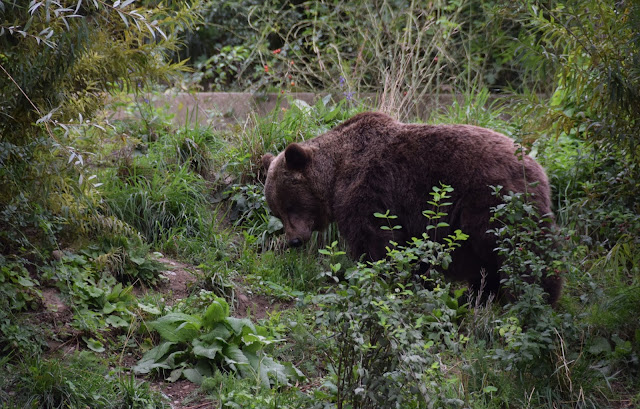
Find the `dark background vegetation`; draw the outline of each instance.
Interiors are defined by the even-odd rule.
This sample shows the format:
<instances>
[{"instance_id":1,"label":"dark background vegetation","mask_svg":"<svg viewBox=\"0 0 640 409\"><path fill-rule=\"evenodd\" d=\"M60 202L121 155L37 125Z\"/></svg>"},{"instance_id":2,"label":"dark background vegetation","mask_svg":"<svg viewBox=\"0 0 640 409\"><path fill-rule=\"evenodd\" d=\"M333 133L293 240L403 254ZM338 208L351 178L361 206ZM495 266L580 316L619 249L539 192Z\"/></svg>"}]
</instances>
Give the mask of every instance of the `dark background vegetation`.
<instances>
[{"instance_id":1,"label":"dark background vegetation","mask_svg":"<svg viewBox=\"0 0 640 409\"><path fill-rule=\"evenodd\" d=\"M0 406L5 407L170 407L160 393L171 380L198 384L199 398L217 407L308 407L631 408L640 405L640 147L640 7L636 2L587 0L511 1L314 0L302 1L32 1L0 0L0 356ZM525 198L500 191L506 204L493 212L509 285L520 296L514 302L465 303L464 289L433 274L428 289L409 274L419 257L436 267L446 264L461 236L435 243L426 236L391 250L387 261L372 267L346 258L335 226L317 236L306 251L287 251L281 238L281 223L269 214L262 190L261 154L281 151L288 143L313 137L358 112L376 108L407 121L425 120L423 102L450 92L459 96L455 103L430 110L426 122L470 123L495 129L519 141L546 168L552 184L557 232L537 225ZM171 90L275 92L291 106L220 130L190 122L178 127L168 113L131 94L159 97ZM194 265L188 295L177 301L167 292L158 253ZM552 271L564 276L565 291L555 310L544 303L539 287L518 277ZM279 307L275 313L238 319L239 306L249 293ZM295 90L330 94L310 106L290 97ZM446 212L445 197L425 194L425 206ZM110 122L108 113L117 107L133 115L128 119ZM360 95L375 94L375 106L366 105ZM47 307L54 295L58 310ZM530 247L547 249L542 257Z\"/></svg>"}]
</instances>

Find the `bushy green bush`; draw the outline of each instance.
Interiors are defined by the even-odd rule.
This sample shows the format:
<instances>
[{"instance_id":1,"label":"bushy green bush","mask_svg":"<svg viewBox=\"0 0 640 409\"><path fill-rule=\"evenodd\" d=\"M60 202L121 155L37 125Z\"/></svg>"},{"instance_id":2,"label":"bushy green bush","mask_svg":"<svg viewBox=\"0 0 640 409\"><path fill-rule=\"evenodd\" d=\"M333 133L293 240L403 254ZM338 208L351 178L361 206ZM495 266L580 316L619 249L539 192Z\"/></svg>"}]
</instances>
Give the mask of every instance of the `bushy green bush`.
<instances>
[{"instance_id":1,"label":"bushy green bush","mask_svg":"<svg viewBox=\"0 0 640 409\"><path fill-rule=\"evenodd\" d=\"M529 44L528 56L533 64L553 63L555 70L553 74L555 88L548 98L540 98L532 94L528 95L528 104L522 107L529 121L528 126L533 132L552 137L547 146L552 157L567 148L569 140L578 150L567 156L556 157L561 163L550 162L551 178L573 176L573 181L562 180L557 193L572 209L590 208L589 201L603 203L606 211L627 209L632 213L638 213L638 176L640 153L636 142L640 129L638 122L640 64L633 56L638 54L640 18L640 6L634 2L567 1L543 7L533 3L522 9L522 21L531 32L537 33L537 40ZM614 234L607 239L614 243L618 240ZM560 149L553 151L559 139L562 143ZM575 161L575 166L567 167L566 161ZM586 220L592 216L600 219L595 213L586 215ZM591 230L602 220L594 220ZM569 173L555 166L566 166Z\"/></svg>"},{"instance_id":2,"label":"bushy green bush","mask_svg":"<svg viewBox=\"0 0 640 409\"><path fill-rule=\"evenodd\" d=\"M562 253L557 233L552 230L553 222L550 215L540 218L526 193L502 193L500 187L494 187L494 194L502 199L503 203L492 209L492 220L498 227L489 231L497 236L497 252L503 261L499 271L502 278L501 284L507 301L504 315L495 321L496 329L504 343L504 347L496 347L494 357L503 361L506 367L519 366L524 370L550 370L542 364L541 358L550 356L550 352L556 348L555 340L558 333L563 331L562 322L548 303L548 294L545 293L544 284L549 282L550 288L555 289L554 281L561 281L566 271L563 259L568 255Z\"/></svg>"},{"instance_id":3,"label":"bushy green bush","mask_svg":"<svg viewBox=\"0 0 640 409\"><path fill-rule=\"evenodd\" d=\"M553 67L546 65L548 71L531 69L526 43L536 41L540 35L520 21L528 6L534 7L535 2L508 4L501 0L485 1L474 0L425 2L410 0L338 3L321 0L294 1L278 0L259 2L252 0L227 0L210 4L203 14L206 24L187 38L187 49L197 71L190 79L214 90L330 90L349 98L360 92L372 92L384 95L383 100L403 114L411 111L410 105L431 93L454 87L469 89L474 86L502 90L508 88L548 90L550 85L545 79ZM555 7L560 1L545 2L548 7Z\"/></svg>"},{"instance_id":4,"label":"bushy green bush","mask_svg":"<svg viewBox=\"0 0 640 409\"><path fill-rule=\"evenodd\" d=\"M161 8L137 7L129 1L109 5L103 2L2 2L0 20L0 96L0 115L4 118L0 123L0 204L2 208L0 246L4 254L28 253L37 257L47 257L46 251L54 250L58 241L111 228L100 213L100 201L95 190L96 182L88 169L88 154L75 148L74 135L94 125L90 119L105 103L104 95L115 89L134 90L154 79L166 79L181 69L182 63L171 64L166 57L178 44L177 33L196 24L198 3L169 12ZM21 235L3 232L23 231Z\"/></svg>"},{"instance_id":5,"label":"bushy green bush","mask_svg":"<svg viewBox=\"0 0 640 409\"><path fill-rule=\"evenodd\" d=\"M317 319L329 332L327 343L329 358L329 388L335 394L333 398L339 407L368 408L391 407L424 407L437 404L451 404L445 394L446 375L441 371L441 354L459 353L467 339L458 331L457 322L466 309L457 302L463 291L452 292L450 284L443 282L438 270L446 267L452 252L467 236L458 231L440 242L431 241L427 233L406 245L390 243L387 259L371 263L360 263L344 272L345 280L329 293L317 297L322 310L317 312ZM441 214L446 210L447 186L444 194L432 191L433 203L443 206L434 214ZM342 267L338 264L332 264L327 276L334 277ZM339 255L334 244L323 251L331 257ZM415 272L421 264L427 269L426 275L416 276ZM437 219L431 227L438 228Z\"/></svg>"}]
</instances>

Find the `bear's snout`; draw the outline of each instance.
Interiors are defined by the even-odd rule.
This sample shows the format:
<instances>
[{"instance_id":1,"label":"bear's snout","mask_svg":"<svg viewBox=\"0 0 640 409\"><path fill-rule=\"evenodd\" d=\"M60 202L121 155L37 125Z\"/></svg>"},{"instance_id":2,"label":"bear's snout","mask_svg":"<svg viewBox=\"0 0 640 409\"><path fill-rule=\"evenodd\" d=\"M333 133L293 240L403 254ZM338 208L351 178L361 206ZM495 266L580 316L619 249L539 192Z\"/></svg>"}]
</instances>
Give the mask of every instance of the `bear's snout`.
<instances>
[{"instance_id":1,"label":"bear's snout","mask_svg":"<svg viewBox=\"0 0 640 409\"><path fill-rule=\"evenodd\" d=\"M299 238L296 237L288 241L289 246L294 247L300 247L303 243L303 241Z\"/></svg>"}]
</instances>

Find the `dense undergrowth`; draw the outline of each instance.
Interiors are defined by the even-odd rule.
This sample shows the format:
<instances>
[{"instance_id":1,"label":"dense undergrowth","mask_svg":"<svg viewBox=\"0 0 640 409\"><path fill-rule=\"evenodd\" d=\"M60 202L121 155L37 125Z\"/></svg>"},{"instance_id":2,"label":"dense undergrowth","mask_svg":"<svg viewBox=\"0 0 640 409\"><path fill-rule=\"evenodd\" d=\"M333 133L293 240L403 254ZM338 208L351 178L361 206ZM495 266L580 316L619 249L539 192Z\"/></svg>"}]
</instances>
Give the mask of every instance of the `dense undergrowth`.
<instances>
[{"instance_id":1,"label":"dense undergrowth","mask_svg":"<svg viewBox=\"0 0 640 409\"><path fill-rule=\"evenodd\" d=\"M71 242L35 275L12 258L4 259L2 347L9 354L2 363L12 375L3 379L1 400L6 407L57 407L63 402L86 402L93 407L126 407L125 400L135 407L162 407L162 399L142 381L131 378L127 368L93 370L93 374L109 381L103 385L81 375L86 365L101 365L124 354L140 358L133 371L174 381L183 377L199 384L203 395L221 407L476 407L623 407L637 403L640 338L637 269L632 248L623 241L638 221L636 214L614 201L602 204L588 219L564 207L587 201L586 192L555 191L560 231L553 233L562 246L549 248L545 261L521 248L534 240L539 250L541 237L522 196L504 196L506 205L494 213L505 227L496 232L513 282L506 283L519 295L514 303L463 303L463 289L432 272L429 283L412 278L412 264L427 260L433 267L447 263L463 233L437 244L425 237L391 251L387 262L368 265L347 260L335 228L317 236L309 248L294 251L283 247L280 222L269 214L262 191L259 157L263 152L280 150L290 141L310 138L361 110L325 99L312 106L297 105L254 120L251 126L221 131L198 127L173 127L167 114L156 110L157 123L146 129L135 119L121 121L113 130L83 136L102 140L93 158L104 214L122 223L122 233ZM202 275L194 284L189 297L170 307L152 295L135 297L131 285L157 286L161 269L149 249L198 265ZM534 144L553 181L576 178L576 165L590 148L583 142L564 135L559 142L539 140ZM473 122L519 137L518 123L501 119L507 107L486 110L486 92L433 116L432 121ZM234 286L240 283L275 301L298 302L259 321L234 317ZM41 290L54 286L74 309L70 322L52 328L25 311L39 311ZM544 303L540 287L519 280L523 268L541 272L548 268L561 272L567 284L556 311ZM64 343L77 338L82 349L61 362L59 353L47 353L41 334ZM447 188L433 191L433 204L447 199ZM108 396L124 389L128 392L115 400ZM615 211L602 211L604 205L615 206ZM446 212L446 204L435 213Z\"/></svg>"},{"instance_id":2,"label":"dense undergrowth","mask_svg":"<svg viewBox=\"0 0 640 409\"><path fill-rule=\"evenodd\" d=\"M200 398L223 408L629 408L640 405L640 233L638 168L638 7L621 1L605 7L600 1L510 5L498 13L499 2L466 3L441 9L440 30L422 14L416 19L395 15L388 1L380 9L390 27L409 25L412 29L371 39L402 44L438 33L447 40L428 44L447 54L431 55L427 65L395 67L396 72L381 70L374 54L364 56L359 71L341 58L357 51L350 42L371 28L373 14L368 15L359 32L349 21L357 5L345 5L334 15L324 2L310 2L282 11L286 20L297 14L325 16L296 27L303 33L261 31L272 20L251 20L260 41L257 55L234 43L227 65L208 58L208 69L223 89L239 72L230 65L241 60L271 67L263 85L282 87L282 80L336 89L310 106L294 99L267 115L220 130L189 123L177 127L168 113L138 101L125 108L137 116L108 124L98 119L83 125L84 115L93 117L104 92L134 89L149 76L169 81L159 56L174 48L176 35L207 9L153 8L145 17L159 21L144 35L134 22L142 23L125 1L110 8L96 1L58 12L48 24L37 1L33 9L0 0L0 10L17 21L37 16L30 27L2 25L0 64L9 68L0 84L3 95L12 95L0 104L5 120L1 124L0 273L0 407L161 408L171 405L151 384L188 379L199 386ZM431 112L427 122L469 123L501 131L522 144L545 166L552 184L557 230L549 231L537 221L524 197L495 189L505 203L494 210L498 243L513 300L501 303L469 298L461 284L444 281L436 269L449 263L464 231L434 243L427 235L390 249L388 259L371 265L348 259L335 226L315 235L306 249L286 249L281 235L282 223L268 211L263 192L262 153L280 151L290 142L312 138L366 108L355 94L388 75L402 73L402 86L414 88L407 99L401 88L384 81L382 108L409 118L421 85L465 86L462 100ZM158 260L160 253L198 267L187 296L178 301L161 292L165 267ZM540 287L520 278L523 274L540 275L548 271L560 274L566 283L556 309L544 303ZM239 288L281 305L263 318L238 318ZM118 47L159 59L140 59L131 73L121 59L110 60L108 82L91 68L95 58L107 60ZM448 186L436 186L424 203L433 229L438 227L437 215L447 211ZM491 50L512 54L500 67L495 57L483 58L480 38L459 33L491 32ZM519 93L495 102L488 89L516 74ZM505 25L494 31L480 20L469 23L469 16L501 16ZM314 60L331 42L314 31L331 26L333 18L340 29L327 34L338 46ZM68 14L99 15L103 25L74 24ZM27 71L12 63L16 58L59 68L52 76L35 64ZM434 268L426 279L409 273L418 261ZM304 68L330 61L332 70L309 73ZM96 41L114 33L127 33L113 44ZM461 55L466 64L444 68L440 65ZM59 299L59 312L45 306L53 293ZM542 71L553 73L548 84L537 86ZM74 36L87 40L70 52ZM584 17L599 9L597 22ZM513 34L520 48L506 45ZM22 84L23 97L15 93L14 84ZM74 57L57 66L65 52ZM56 98L46 98L57 85ZM457 77L448 83L442 73Z\"/></svg>"}]
</instances>

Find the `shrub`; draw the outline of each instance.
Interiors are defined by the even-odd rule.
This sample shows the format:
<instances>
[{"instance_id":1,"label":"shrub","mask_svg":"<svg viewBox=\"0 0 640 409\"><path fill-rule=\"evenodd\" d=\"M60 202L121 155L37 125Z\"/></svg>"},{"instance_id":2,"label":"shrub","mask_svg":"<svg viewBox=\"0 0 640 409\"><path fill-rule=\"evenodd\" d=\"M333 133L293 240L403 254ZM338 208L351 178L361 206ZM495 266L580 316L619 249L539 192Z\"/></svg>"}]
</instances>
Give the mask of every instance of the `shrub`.
<instances>
[{"instance_id":1,"label":"shrub","mask_svg":"<svg viewBox=\"0 0 640 409\"><path fill-rule=\"evenodd\" d=\"M523 370L530 369L551 371L548 367L541 365L540 357L549 356L556 347L555 339L559 331L563 331L561 321L547 301L547 296L543 287L544 283L562 279L566 271L563 259L567 254L561 252L556 234L552 229L553 223L549 215L541 218L529 201L527 193L501 193L501 187L494 187L494 194L502 199L503 203L492 209L492 221L499 226L489 231L497 236L497 251L503 261L499 271L502 278L501 285L507 295L507 302L503 316L496 321L496 330L504 343L504 348L496 348L494 357L503 361L508 369L512 366L519 366Z\"/></svg>"},{"instance_id":2,"label":"shrub","mask_svg":"<svg viewBox=\"0 0 640 409\"><path fill-rule=\"evenodd\" d=\"M198 1L192 9L186 6L169 13L161 8L136 7L129 0L108 5L102 2L75 2L67 7L58 2L5 2L0 2L2 13L0 20L0 68L0 114L4 118L0 123L0 164L0 205L3 209L0 225L2 231L23 231L21 235L0 233L0 247L4 253L26 253L41 258L62 239L90 233L105 227L92 175L88 171L86 154L73 147L75 133L94 125L89 120L104 105L104 94L116 89L134 90L153 79L166 79L181 69L182 63L170 64L166 58L167 54L177 46L177 33L197 22Z\"/></svg>"},{"instance_id":3,"label":"shrub","mask_svg":"<svg viewBox=\"0 0 640 409\"><path fill-rule=\"evenodd\" d=\"M445 395L446 376L441 369L441 354L458 353L466 341L464 336L458 332L456 322L465 309L457 302L463 291L456 291L452 297L450 284L444 283L438 269L443 268L451 258L450 254L466 236L458 230L440 243L431 240L427 233L404 246L392 242L386 259L372 263L360 263L345 272L345 282L338 284L337 288L326 295L318 296L317 302L323 307L316 319L328 329L330 385L335 390L338 407L368 408L389 407L421 407L425 405L450 404ZM433 202L442 205L435 214L443 214L449 187L444 187L444 193L432 192ZM415 271L421 263L427 267L427 275L415 277ZM331 271L323 274L333 277L340 269L340 265L332 264ZM325 251L332 257L338 255L334 244ZM429 227L437 228L436 224Z\"/></svg>"}]
</instances>

